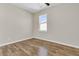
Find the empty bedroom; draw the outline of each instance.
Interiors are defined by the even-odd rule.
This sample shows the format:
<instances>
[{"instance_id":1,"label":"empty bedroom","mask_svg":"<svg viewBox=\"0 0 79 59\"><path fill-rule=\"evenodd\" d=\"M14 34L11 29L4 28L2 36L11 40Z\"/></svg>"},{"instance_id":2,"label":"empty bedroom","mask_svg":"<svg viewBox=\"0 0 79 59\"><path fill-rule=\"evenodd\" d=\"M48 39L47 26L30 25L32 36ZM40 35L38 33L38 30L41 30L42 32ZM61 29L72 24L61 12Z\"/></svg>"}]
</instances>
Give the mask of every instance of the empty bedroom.
<instances>
[{"instance_id":1,"label":"empty bedroom","mask_svg":"<svg viewBox=\"0 0 79 59\"><path fill-rule=\"evenodd\" d=\"M0 56L79 56L79 3L0 3Z\"/></svg>"}]
</instances>

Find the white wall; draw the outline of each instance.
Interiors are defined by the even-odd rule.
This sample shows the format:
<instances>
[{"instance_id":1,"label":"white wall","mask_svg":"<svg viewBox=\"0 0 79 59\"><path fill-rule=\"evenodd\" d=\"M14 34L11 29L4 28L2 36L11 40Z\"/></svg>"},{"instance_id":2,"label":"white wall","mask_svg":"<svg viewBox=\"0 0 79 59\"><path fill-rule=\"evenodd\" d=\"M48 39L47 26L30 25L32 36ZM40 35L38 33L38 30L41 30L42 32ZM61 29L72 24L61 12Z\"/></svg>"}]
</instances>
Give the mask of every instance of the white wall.
<instances>
[{"instance_id":1,"label":"white wall","mask_svg":"<svg viewBox=\"0 0 79 59\"><path fill-rule=\"evenodd\" d=\"M32 14L28 12L14 6L7 4L0 4L0 45L3 44L8 43L19 40L31 37L32 33Z\"/></svg>"},{"instance_id":2,"label":"white wall","mask_svg":"<svg viewBox=\"0 0 79 59\"><path fill-rule=\"evenodd\" d=\"M34 15L34 22L33 25L34 23L33 29L33 33L34 37L42 38L50 41L53 41L65 43L70 45L79 47L79 4L61 4L50 8L46 10L41 11L35 14ZM46 32L40 32L39 29L39 21L38 23L39 19L39 15L43 15L41 14L48 14L48 31Z\"/></svg>"}]
</instances>

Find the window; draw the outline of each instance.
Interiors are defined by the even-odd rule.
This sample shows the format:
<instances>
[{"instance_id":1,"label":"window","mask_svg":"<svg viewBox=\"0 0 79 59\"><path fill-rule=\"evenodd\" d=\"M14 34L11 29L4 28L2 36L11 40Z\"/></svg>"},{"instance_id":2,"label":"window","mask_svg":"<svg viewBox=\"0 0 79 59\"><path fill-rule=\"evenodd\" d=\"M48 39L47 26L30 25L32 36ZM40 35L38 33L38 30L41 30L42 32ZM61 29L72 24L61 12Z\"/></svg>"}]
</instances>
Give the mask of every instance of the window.
<instances>
[{"instance_id":1,"label":"window","mask_svg":"<svg viewBox=\"0 0 79 59\"><path fill-rule=\"evenodd\" d=\"M43 31L47 31L47 15L43 15L39 16L39 23L40 29L38 30Z\"/></svg>"}]
</instances>

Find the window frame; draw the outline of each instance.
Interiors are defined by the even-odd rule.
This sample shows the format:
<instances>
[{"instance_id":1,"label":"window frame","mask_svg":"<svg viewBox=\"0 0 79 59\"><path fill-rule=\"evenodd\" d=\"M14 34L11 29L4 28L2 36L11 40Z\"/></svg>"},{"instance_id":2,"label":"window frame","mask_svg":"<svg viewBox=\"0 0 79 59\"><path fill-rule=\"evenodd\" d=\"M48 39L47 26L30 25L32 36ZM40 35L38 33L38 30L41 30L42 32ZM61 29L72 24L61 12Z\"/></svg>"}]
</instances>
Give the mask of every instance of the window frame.
<instances>
[{"instance_id":1,"label":"window frame","mask_svg":"<svg viewBox=\"0 0 79 59\"><path fill-rule=\"evenodd\" d=\"M39 15L39 31L42 32L47 32L47 22L48 18L47 20L47 14L43 14L41 15ZM46 22L41 23L40 21L40 17L42 16L46 16ZM40 30L40 28L41 24L43 24L46 23L46 30Z\"/></svg>"}]
</instances>

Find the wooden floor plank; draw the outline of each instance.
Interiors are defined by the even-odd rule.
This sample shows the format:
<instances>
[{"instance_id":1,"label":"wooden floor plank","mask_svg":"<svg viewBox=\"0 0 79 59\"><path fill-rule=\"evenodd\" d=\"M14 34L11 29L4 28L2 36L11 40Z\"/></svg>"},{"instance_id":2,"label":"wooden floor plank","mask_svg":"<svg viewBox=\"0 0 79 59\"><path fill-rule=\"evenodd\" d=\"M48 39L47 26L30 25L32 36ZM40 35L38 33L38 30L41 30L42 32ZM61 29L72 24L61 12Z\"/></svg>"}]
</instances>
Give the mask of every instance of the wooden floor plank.
<instances>
[{"instance_id":1,"label":"wooden floor plank","mask_svg":"<svg viewBox=\"0 0 79 59\"><path fill-rule=\"evenodd\" d=\"M1 47L0 48L0 56L38 56L37 52L38 53L39 46L40 47L46 47L48 50L48 56L79 56L79 49L77 48L75 48L63 45L56 43L43 40L32 38L33 39L26 40L19 42L11 44Z\"/></svg>"}]
</instances>

